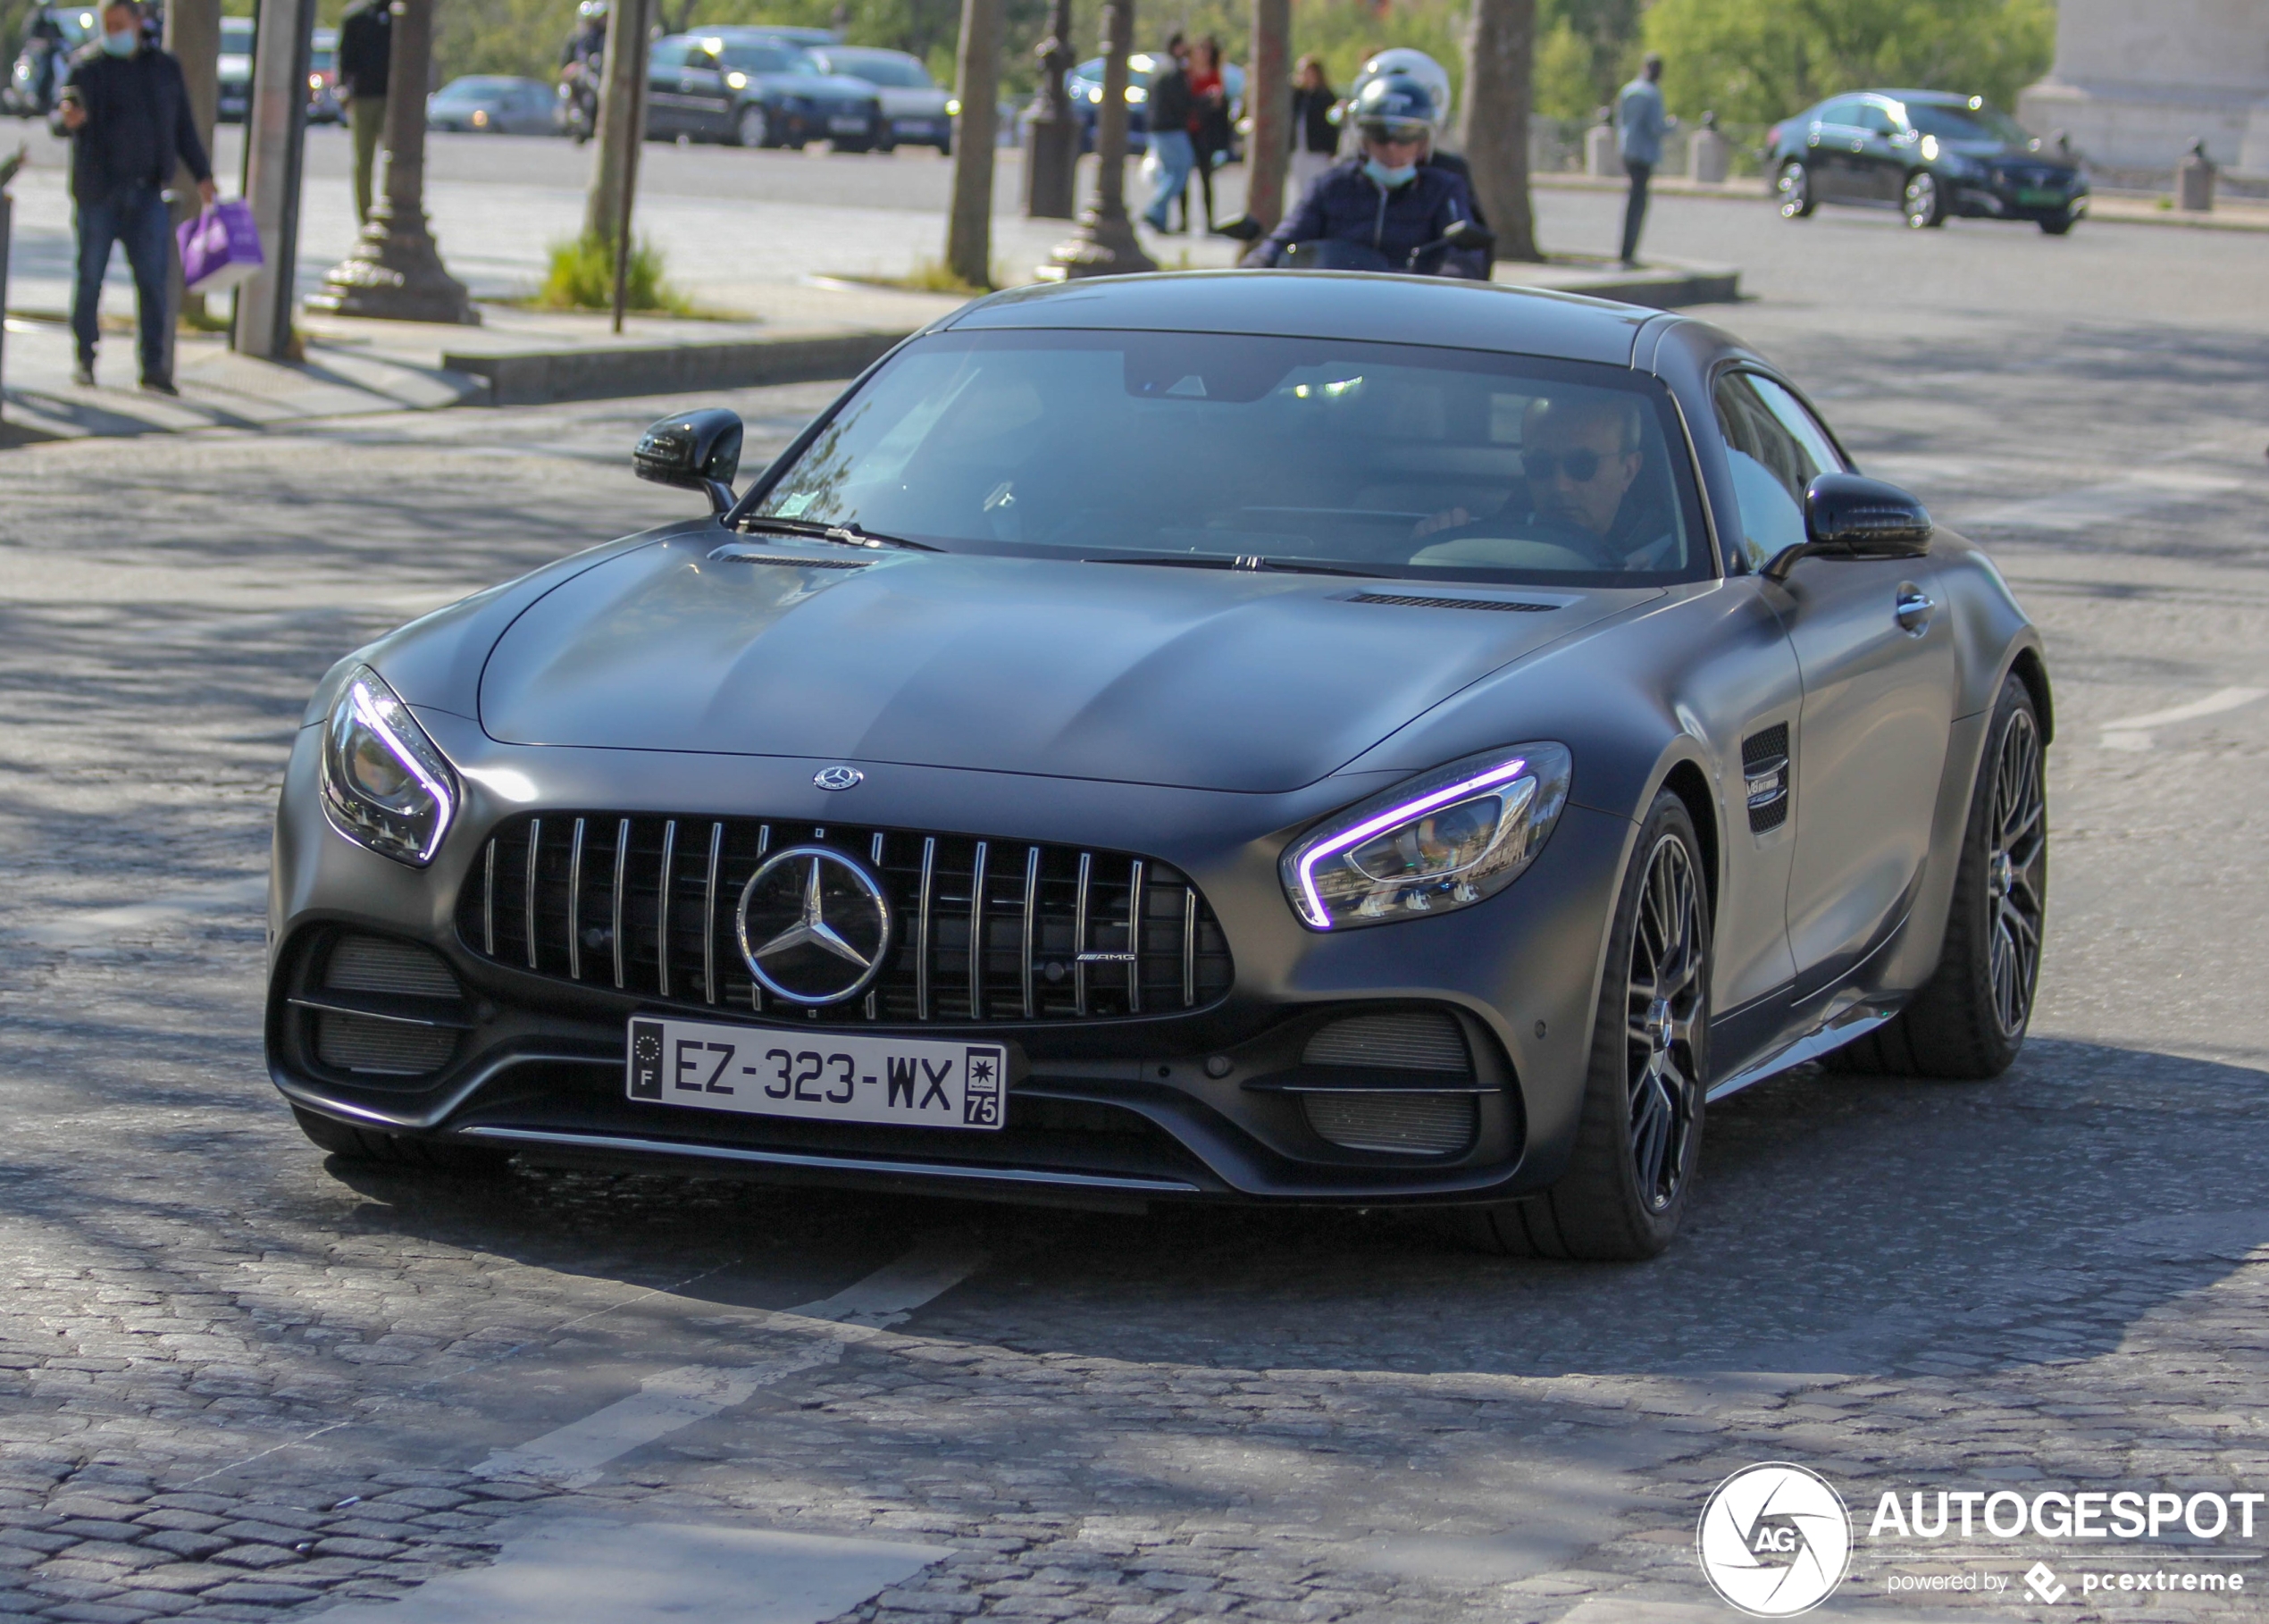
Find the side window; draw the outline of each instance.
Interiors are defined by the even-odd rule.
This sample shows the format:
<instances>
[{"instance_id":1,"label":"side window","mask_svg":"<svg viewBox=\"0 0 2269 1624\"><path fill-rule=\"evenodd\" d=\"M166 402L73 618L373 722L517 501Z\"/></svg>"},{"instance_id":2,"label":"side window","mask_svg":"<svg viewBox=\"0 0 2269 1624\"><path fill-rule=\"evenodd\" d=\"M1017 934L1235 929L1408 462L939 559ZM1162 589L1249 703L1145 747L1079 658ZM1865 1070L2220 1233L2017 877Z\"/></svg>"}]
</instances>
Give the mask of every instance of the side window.
<instances>
[{"instance_id":1,"label":"side window","mask_svg":"<svg viewBox=\"0 0 2269 1624\"><path fill-rule=\"evenodd\" d=\"M1887 137L1896 133L1896 126L1886 110L1876 103L1863 104L1858 121L1861 127L1870 134Z\"/></svg>"},{"instance_id":2,"label":"side window","mask_svg":"<svg viewBox=\"0 0 2269 1624\"><path fill-rule=\"evenodd\" d=\"M1858 123L1861 103L1857 97L1845 96L1835 98L1822 105L1815 114L1816 121L1823 126L1853 126Z\"/></svg>"},{"instance_id":3,"label":"side window","mask_svg":"<svg viewBox=\"0 0 2269 1624\"><path fill-rule=\"evenodd\" d=\"M1718 380L1713 403L1727 446L1739 514L1740 550L1752 572L1782 550L1804 540L1802 499L1813 476L1840 467L1823 437L1786 390L1766 379L1745 373L1727 373ZM1805 422L1814 444L1808 446L1782 419L1766 396L1769 389Z\"/></svg>"},{"instance_id":4,"label":"side window","mask_svg":"<svg viewBox=\"0 0 2269 1624\"><path fill-rule=\"evenodd\" d=\"M1746 374L1746 380L1778 422L1799 442L1813 463L1813 473L1845 471L1846 465L1826 431L1791 391L1770 378Z\"/></svg>"},{"instance_id":5,"label":"side window","mask_svg":"<svg viewBox=\"0 0 2269 1624\"><path fill-rule=\"evenodd\" d=\"M684 63L689 47L685 43L664 40L650 46L649 61L650 71L674 71Z\"/></svg>"}]
</instances>

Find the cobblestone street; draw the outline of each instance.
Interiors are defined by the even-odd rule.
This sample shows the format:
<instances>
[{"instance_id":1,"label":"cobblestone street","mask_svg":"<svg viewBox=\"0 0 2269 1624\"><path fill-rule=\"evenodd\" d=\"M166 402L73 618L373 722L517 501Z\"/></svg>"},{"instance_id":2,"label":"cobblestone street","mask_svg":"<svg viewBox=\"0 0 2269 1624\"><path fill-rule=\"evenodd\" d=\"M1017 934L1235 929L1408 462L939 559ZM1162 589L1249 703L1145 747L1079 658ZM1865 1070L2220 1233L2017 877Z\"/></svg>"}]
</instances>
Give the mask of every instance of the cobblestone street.
<instances>
[{"instance_id":1,"label":"cobblestone street","mask_svg":"<svg viewBox=\"0 0 2269 1624\"><path fill-rule=\"evenodd\" d=\"M1834 1617L2269 1618L2269 1530L2089 1550L2048 1538L1869 1536L1884 1493L2269 1490L2269 352L2253 240L2099 225L2057 244L1987 228L1910 234L1888 215L1760 237L1750 305L1713 311L1810 388L1865 469L1913 488L1945 524L1984 540L2047 633L2056 691L2052 926L2033 1040L2002 1080L1960 1085L1797 1071L1712 1108L1697 1204L1668 1254L1629 1268L1492 1260L1390 1215L1192 1209L1107 1214L525 1168L487 1181L349 1169L306 1143L264 1073L260 1034L267 830L288 741L313 682L341 653L423 609L699 501L631 480L628 448L665 401L360 419L347 426L48 445L0 456L0 1617L271 1620L456 1586L578 1541L667 1553L688 1528L835 1536L794 1547L865 1575L825 1616L927 1624L961 1618L1657 1623L1728 1619L1695 1562L1695 1518L1713 1486L1754 1461L1805 1464L1843 1492L1857 1536ZM753 469L834 392L825 384L743 393ZM2241 1576L2242 1591L2082 1595L2081 1568ZM1719 205L1663 202L1662 231L1720 231ZM1893 1591L1896 1578L1979 1575L1977 1591ZM2018 1577L2039 1561L2071 1589L2046 1604Z\"/></svg>"}]
</instances>

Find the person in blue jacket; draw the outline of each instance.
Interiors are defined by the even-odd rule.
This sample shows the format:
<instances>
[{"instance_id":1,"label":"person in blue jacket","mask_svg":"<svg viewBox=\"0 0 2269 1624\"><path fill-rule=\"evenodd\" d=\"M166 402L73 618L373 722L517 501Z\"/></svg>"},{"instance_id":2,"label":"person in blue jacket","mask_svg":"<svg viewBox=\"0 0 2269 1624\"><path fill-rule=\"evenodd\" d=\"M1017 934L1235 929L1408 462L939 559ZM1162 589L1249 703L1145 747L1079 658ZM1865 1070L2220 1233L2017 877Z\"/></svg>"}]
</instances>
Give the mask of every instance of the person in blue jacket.
<instances>
[{"instance_id":1,"label":"person in blue jacket","mask_svg":"<svg viewBox=\"0 0 2269 1624\"><path fill-rule=\"evenodd\" d=\"M1440 242L1453 223L1474 222L1475 211L1466 181L1453 171L1421 163L1434 124L1434 97L1423 84L1407 76L1389 75L1365 85L1352 111L1363 147L1361 155L1319 175L1297 206L1241 262L1249 266L1272 266L1295 244L1327 240L1363 246L1379 253L1390 268L1486 279L1486 257L1473 249L1433 248L1411 264L1412 251Z\"/></svg>"}]
</instances>

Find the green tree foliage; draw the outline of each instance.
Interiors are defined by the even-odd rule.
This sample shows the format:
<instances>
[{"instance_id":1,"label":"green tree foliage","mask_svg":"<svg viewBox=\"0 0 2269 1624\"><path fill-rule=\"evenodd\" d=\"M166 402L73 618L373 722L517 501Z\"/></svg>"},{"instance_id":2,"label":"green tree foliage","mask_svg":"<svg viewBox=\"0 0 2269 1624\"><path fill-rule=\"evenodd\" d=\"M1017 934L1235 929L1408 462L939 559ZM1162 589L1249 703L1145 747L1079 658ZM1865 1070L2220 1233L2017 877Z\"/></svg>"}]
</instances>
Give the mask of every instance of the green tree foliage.
<instances>
[{"instance_id":1,"label":"green tree foliage","mask_svg":"<svg viewBox=\"0 0 2269 1624\"><path fill-rule=\"evenodd\" d=\"M1711 109L1730 124L1762 124L1793 114L1828 95L1867 86L1963 90L2009 107L2018 89L2042 76L2053 57L2055 19L2053 0L1659 0L1645 16L1645 41L1665 58L1663 89L1672 112L1688 119Z\"/></svg>"}]
</instances>

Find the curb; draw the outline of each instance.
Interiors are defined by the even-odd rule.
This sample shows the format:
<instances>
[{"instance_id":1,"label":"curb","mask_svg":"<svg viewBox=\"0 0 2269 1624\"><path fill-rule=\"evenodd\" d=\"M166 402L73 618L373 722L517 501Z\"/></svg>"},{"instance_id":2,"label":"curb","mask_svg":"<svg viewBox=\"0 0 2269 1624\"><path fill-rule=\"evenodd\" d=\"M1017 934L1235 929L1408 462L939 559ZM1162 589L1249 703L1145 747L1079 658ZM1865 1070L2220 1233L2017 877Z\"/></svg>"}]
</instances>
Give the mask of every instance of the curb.
<instances>
[{"instance_id":1,"label":"curb","mask_svg":"<svg viewBox=\"0 0 2269 1624\"><path fill-rule=\"evenodd\" d=\"M580 348L498 354L445 353L440 361L443 369L482 378L487 386L485 404L499 407L702 391L853 378L912 333L901 331L862 331L717 344Z\"/></svg>"}]
</instances>

